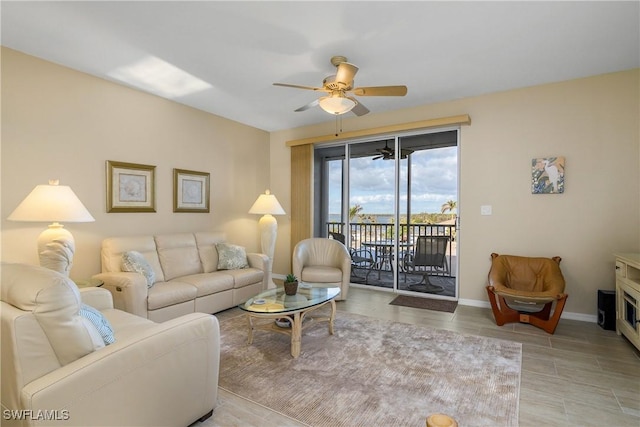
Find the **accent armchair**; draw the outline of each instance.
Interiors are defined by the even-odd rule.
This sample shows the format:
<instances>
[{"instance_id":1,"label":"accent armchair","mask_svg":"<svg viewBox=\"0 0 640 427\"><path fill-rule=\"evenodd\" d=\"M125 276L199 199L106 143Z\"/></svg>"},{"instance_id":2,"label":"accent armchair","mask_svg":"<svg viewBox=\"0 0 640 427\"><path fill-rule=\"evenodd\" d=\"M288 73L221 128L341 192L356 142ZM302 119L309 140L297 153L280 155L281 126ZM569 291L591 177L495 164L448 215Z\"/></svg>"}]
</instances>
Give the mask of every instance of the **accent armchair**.
<instances>
[{"instance_id":1,"label":"accent armchair","mask_svg":"<svg viewBox=\"0 0 640 427\"><path fill-rule=\"evenodd\" d=\"M340 300L346 300L350 283L351 265L351 257L345 245L336 240L324 238L310 238L298 242L294 248L292 256L292 264L293 272L302 282L318 283L340 287L341 291L337 299Z\"/></svg>"},{"instance_id":2,"label":"accent armchair","mask_svg":"<svg viewBox=\"0 0 640 427\"><path fill-rule=\"evenodd\" d=\"M519 322L531 324L544 330L550 334L554 333L568 296L565 292L565 281L559 266L561 258L557 256L552 258L534 257L524 257L491 253L492 262L488 277L487 293L497 325L501 326L507 323ZM550 313L555 302L554 314Z\"/></svg>"},{"instance_id":3,"label":"accent armchair","mask_svg":"<svg viewBox=\"0 0 640 427\"><path fill-rule=\"evenodd\" d=\"M2 264L1 282L1 398L4 426L37 426L185 426L208 417L216 405L219 367L219 326L216 317L201 313L188 314L160 324L113 308L111 293L101 288L78 288L69 278L49 269L21 264ZM81 314L89 310L91 316Z\"/></svg>"}]
</instances>

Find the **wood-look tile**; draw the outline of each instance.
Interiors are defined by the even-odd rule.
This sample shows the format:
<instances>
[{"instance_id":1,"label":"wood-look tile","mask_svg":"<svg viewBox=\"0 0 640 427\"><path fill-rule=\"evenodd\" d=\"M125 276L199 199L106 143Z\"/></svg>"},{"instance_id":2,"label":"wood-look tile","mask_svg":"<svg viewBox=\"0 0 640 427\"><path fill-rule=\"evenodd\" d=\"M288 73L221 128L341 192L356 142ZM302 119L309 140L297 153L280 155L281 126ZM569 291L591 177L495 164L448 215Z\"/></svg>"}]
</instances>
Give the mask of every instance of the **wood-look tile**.
<instances>
[{"instance_id":1,"label":"wood-look tile","mask_svg":"<svg viewBox=\"0 0 640 427\"><path fill-rule=\"evenodd\" d=\"M593 405L584 402L567 400L565 403L565 408L567 415L568 422L572 425L589 427L590 426L596 427L605 426L617 426L621 427L625 426L636 427L640 424L640 418L612 409L608 409Z\"/></svg>"},{"instance_id":2,"label":"wood-look tile","mask_svg":"<svg viewBox=\"0 0 640 427\"><path fill-rule=\"evenodd\" d=\"M519 427L538 427L542 426L549 427L563 427L568 424L563 401L547 394L534 391L526 393L521 393L519 409Z\"/></svg>"},{"instance_id":3,"label":"wood-look tile","mask_svg":"<svg viewBox=\"0 0 640 427\"><path fill-rule=\"evenodd\" d=\"M549 375L557 375L556 366L553 360L537 358L529 355L523 354L522 361L522 370Z\"/></svg>"},{"instance_id":4,"label":"wood-look tile","mask_svg":"<svg viewBox=\"0 0 640 427\"><path fill-rule=\"evenodd\" d=\"M622 361L630 361L628 362L638 361L634 354L632 349L628 345L620 346L598 345L558 339L552 339L551 344L553 348L569 350L570 351L600 356Z\"/></svg>"},{"instance_id":5,"label":"wood-look tile","mask_svg":"<svg viewBox=\"0 0 640 427\"><path fill-rule=\"evenodd\" d=\"M390 301L395 297L394 293L351 287L348 300L337 302L337 310L389 320L514 341L522 343L523 352L519 409L519 427L560 426L603 426L640 427L640 353L625 339L592 323L561 319L555 334L551 335L530 325L517 323L497 326L490 309L459 305L454 314L390 305ZM234 395L220 391L220 404L210 419L199 425L203 427L234 426L285 426L298 427L302 424ZM241 310L236 308L215 314L220 320L243 314Z\"/></svg>"}]
</instances>

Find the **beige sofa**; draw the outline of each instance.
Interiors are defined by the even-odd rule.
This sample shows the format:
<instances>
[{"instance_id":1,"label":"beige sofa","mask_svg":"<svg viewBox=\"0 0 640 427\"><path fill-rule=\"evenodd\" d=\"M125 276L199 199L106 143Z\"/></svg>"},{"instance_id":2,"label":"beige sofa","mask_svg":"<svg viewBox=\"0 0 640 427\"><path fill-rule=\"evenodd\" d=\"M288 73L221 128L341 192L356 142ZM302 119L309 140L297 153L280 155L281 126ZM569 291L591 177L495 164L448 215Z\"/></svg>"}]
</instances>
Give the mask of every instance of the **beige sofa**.
<instances>
[{"instance_id":1,"label":"beige sofa","mask_svg":"<svg viewBox=\"0 0 640 427\"><path fill-rule=\"evenodd\" d=\"M148 236L107 238L103 241L101 250L102 272L94 277L104 282L103 287L112 293L115 307L122 310L156 321L164 321L192 312L215 313L237 305L267 288L267 266L268 258L265 254L250 253L246 254L248 268L225 270L219 270L219 257L217 245L225 242L225 234L221 232L195 232ZM141 253L155 273L155 282L150 288L144 276L139 273L122 271L123 253L134 251Z\"/></svg>"},{"instance_id":2,"label":"beige sofa","mask_svg":"<svg viewBox=\"0 0 640 427\"><path fill-rule=\"evenodd\" d=\"M111 294L101 288L85 288L80 290L67 277L46 268L21 264L1 264L1 397L3 426L186 426L210 415L217 402L220 341L218 320L213 316L201 313L193 313L160 324L113 308ZM100 319L106 318L115 341L107 345L97 326L82 311L86 309L82 302L95 308Z\"/></svg>"}]
</instances>

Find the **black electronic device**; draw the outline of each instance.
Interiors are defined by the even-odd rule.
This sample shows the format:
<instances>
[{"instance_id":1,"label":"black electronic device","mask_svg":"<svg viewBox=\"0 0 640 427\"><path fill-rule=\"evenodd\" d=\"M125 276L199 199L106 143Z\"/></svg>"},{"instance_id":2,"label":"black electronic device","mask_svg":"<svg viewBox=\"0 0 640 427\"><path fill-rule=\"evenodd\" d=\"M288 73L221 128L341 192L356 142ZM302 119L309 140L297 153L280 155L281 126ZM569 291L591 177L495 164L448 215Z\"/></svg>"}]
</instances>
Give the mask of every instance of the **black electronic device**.
<instances>
[{"instance_id":1,"label":"black electronic device","mask_svg":"<svg viewBox=\"0 0 640 427\"><path fill-rule=\"evenodd\" d=\"M606 330L616 330L616 292L608 290L598 290L598 317L597 322L599 326Z\"/></svg>"}]
</instances>

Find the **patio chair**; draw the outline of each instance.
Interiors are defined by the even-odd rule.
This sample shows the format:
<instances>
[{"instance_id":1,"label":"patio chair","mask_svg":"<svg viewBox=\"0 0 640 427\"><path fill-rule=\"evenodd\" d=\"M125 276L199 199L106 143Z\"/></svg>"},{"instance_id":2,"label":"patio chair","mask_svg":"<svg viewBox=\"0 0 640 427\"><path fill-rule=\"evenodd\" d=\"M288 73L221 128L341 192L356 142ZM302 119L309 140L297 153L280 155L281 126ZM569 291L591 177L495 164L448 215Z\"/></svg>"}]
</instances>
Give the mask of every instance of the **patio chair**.
<instances>
[{"instance_id":1,"label":"patio chair","mask_svg":"<svg viewBox=\"0 0 640 427\"><path fill-rule=\"evenodd\" d=\"M413 253L406 254L404 258L404 266L405 282L407 273L412 274L422 274L423 280L416 285L424 283L427 288L426 292L440 292L444 291L444 287L439 285L432 284L429 279L429 275L435 274L450 275L450 270L446 255L447 248L450 240L449 236L418 236L415 244Z\"/></svg>"},{"instance_id":2,"label":"patio chair","mask_svg":"<svg viewBox=\"0 0 640 427\"><path fill-rule=\"evenodd\" d=\"M564 293L565 281L559 266L561 258L525 257L491 253L492 262L488 277L487 291L497 326L515 322L528 323L542 329L552 335L556 328L565 304L568 295ZM552 316L550 311L555 301L555 309Z\"/></svg>"},{"instance_id":3,"label":"patio chair","mask_svg":"<svg viewBox=\"0 0 640 427\"><path fill-rule=\"evenodd\" d=\"M329 232L329 237L342 243L349 251L351 259L351 274L356 277L362 278L355 273L355 269L367 270L364 279L366 285L368 282L368 278L375 264L375 259L371 251L367 249L355 249L349 248L346 244L346 238L344 234L335 232Z\"/></svg>"}]
</instances>

